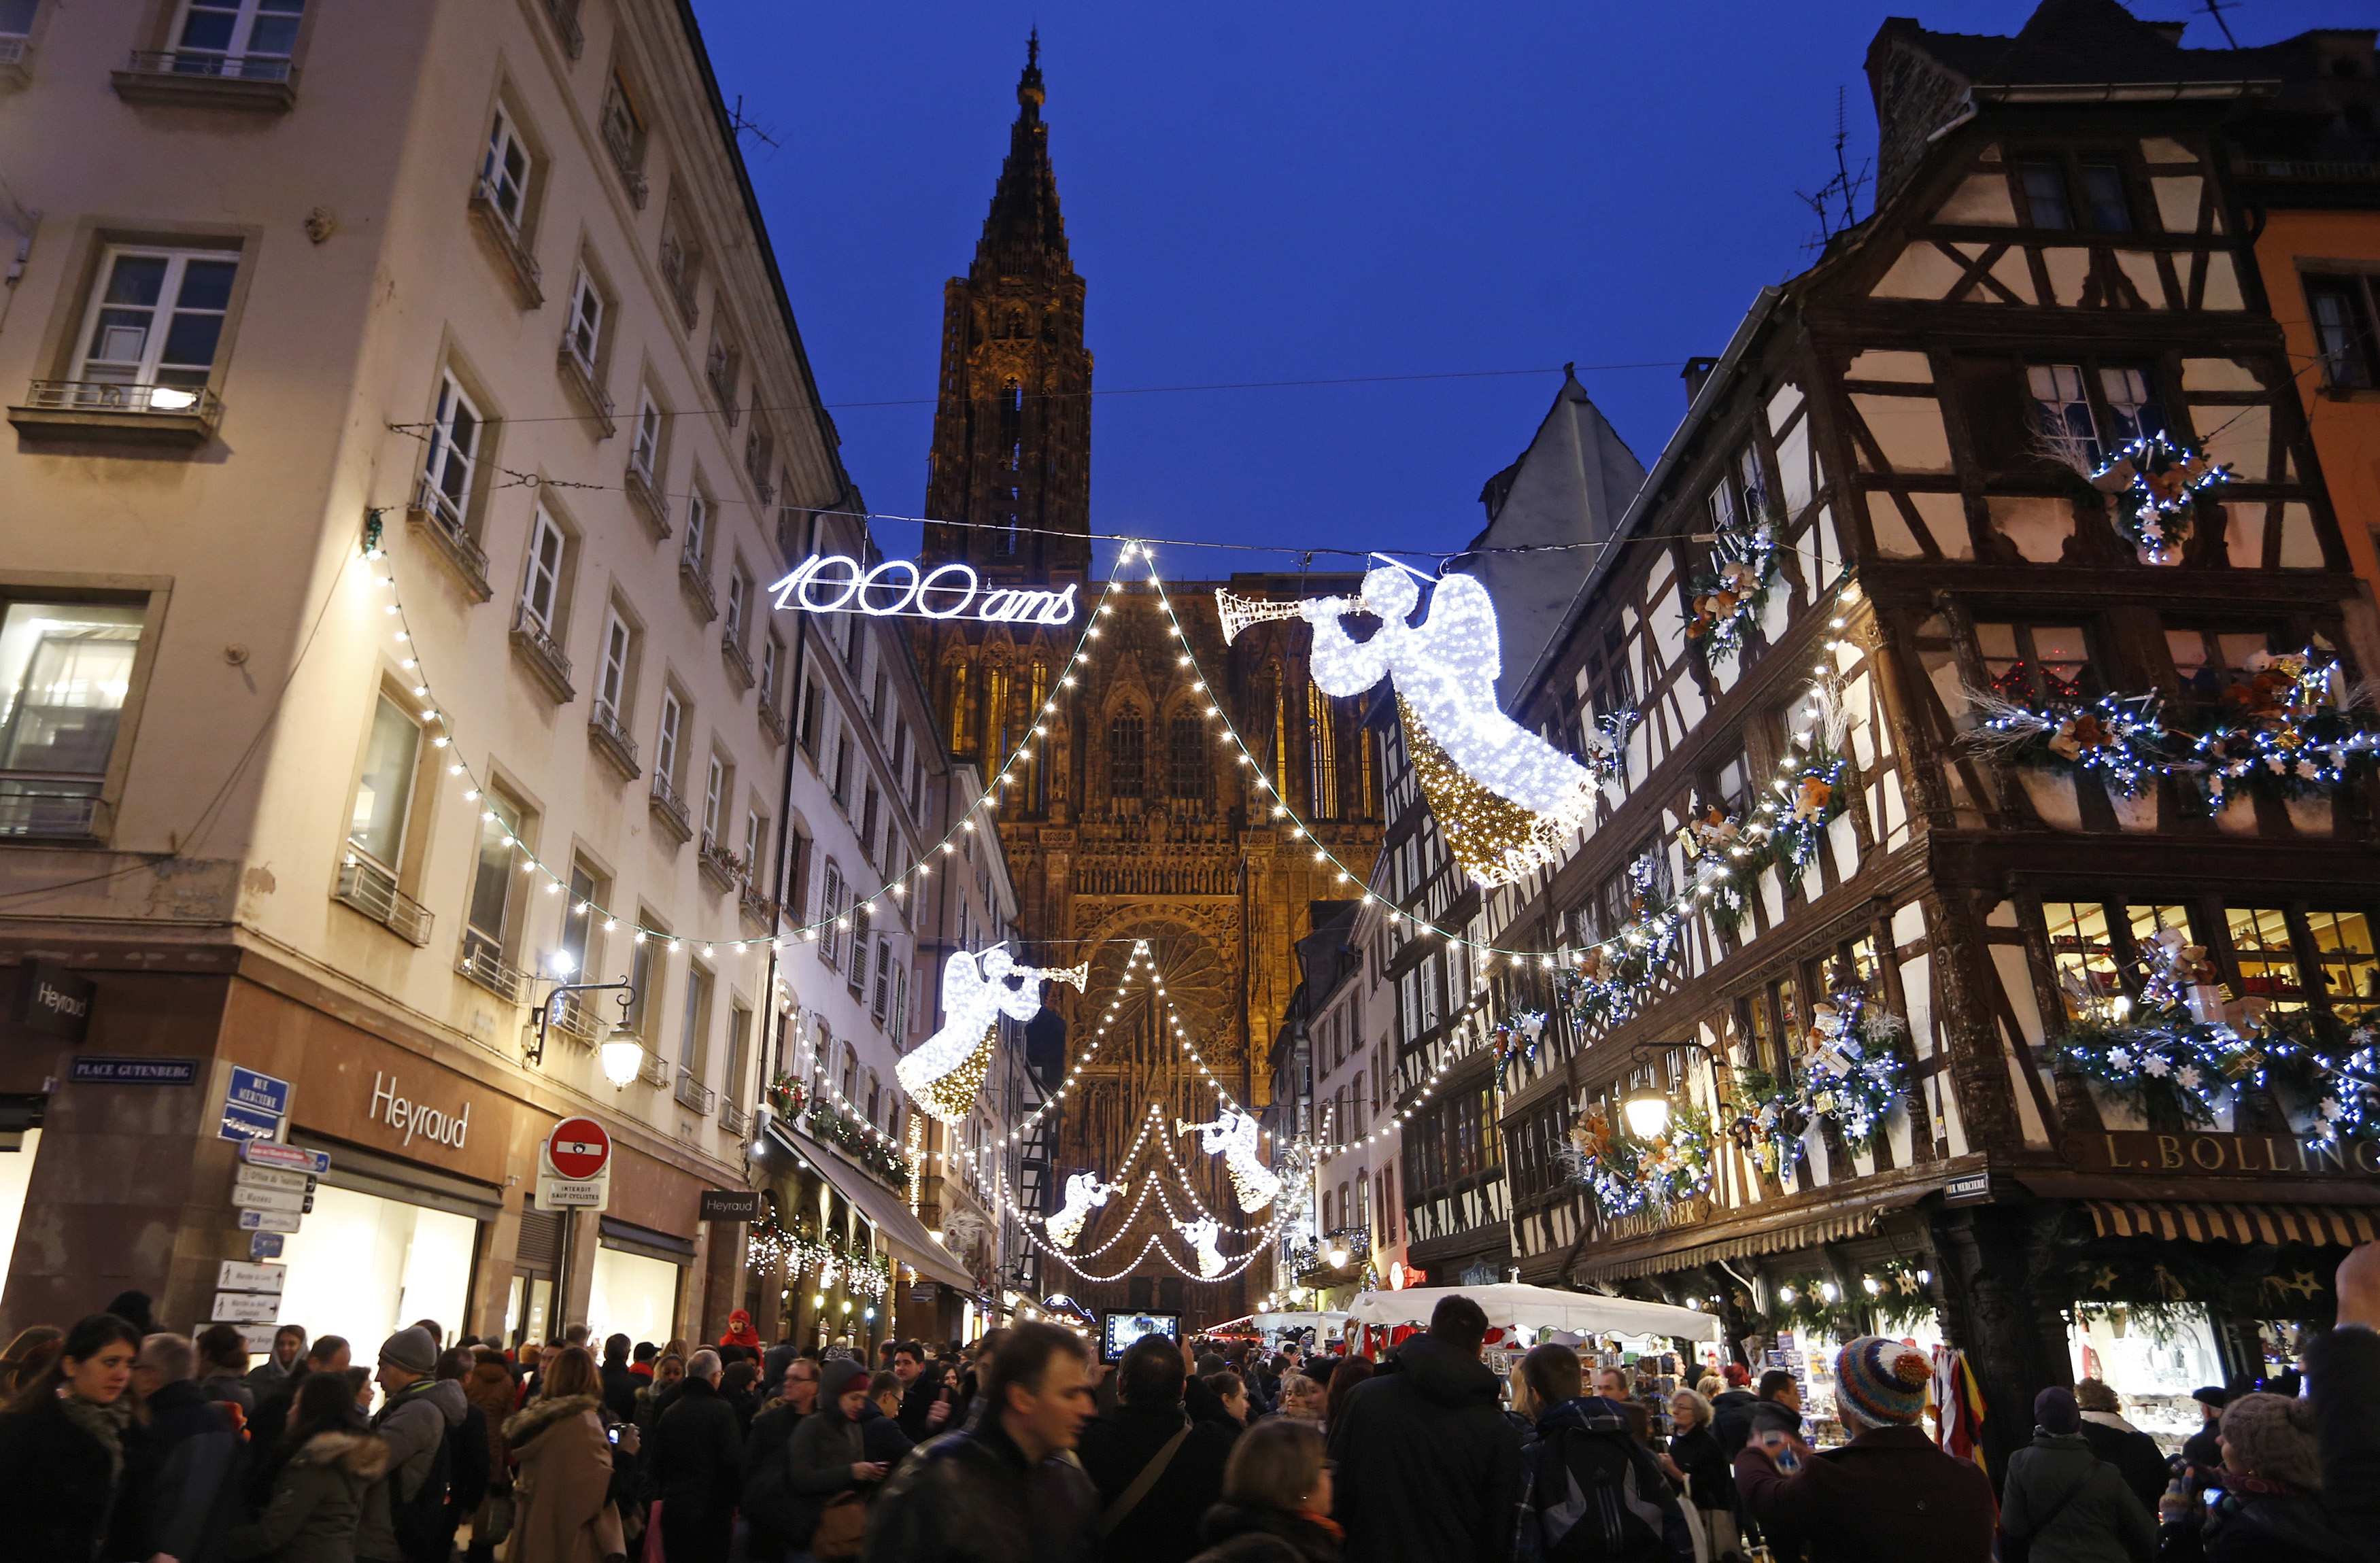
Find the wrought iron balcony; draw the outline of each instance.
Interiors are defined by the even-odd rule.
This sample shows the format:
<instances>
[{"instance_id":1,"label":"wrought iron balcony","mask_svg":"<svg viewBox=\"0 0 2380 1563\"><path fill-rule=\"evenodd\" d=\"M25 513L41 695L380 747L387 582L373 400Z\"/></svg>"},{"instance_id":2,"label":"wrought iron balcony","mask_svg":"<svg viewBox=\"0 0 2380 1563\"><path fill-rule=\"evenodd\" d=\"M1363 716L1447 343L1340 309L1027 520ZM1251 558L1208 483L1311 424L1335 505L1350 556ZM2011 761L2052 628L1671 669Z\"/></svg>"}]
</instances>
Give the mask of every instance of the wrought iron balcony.
<instances>
[{"instance_id":1,"label":"wrought iron balcony","mask_svg":"<svg viewBox=\"0 0 2380 1563\"><path fill-rule=\"evenodd\" d=\"M24 401L9 408L9 421L24 434L44 441L95 439L194 447L212 438L223 414L222 404L210 388L112 382L35 379Z\"/></svg>"},{"instance_id":2,"label":"wrought iron balcony","mask_svg":"<svg viewBox=\"0 0 2380 1563\"><path fill-rule=\"evenodd\" d=\"M680 579L690 602L699 612L702 623L706 624L717 619L719 613L716 591L710 578L706 563L690 552L681 551Z\"/></svg>"},{"instance_id":3,"label":"wrought iron balcony","mask_svg":"<svg viewBox=\"0 0 2380 1563\"><path fill-rule=\"evenodd\" d=\"M698 849L698 866L704 877L712 881L720 891L735 891L744 878L745 867L741 857L706 830Z\"/></svg>"},{"instance_id":4,"label":"wrought iron balcony","mask_svg":"<svg viewBox=\"0 0 2380 1563\"><path fill-rule=\"evenodd\" d=\"M484 551L469 532L463 507L427 479L422 479L407 512L408 527L432 543L437 553L479 601L488 601L493 593L487 577L488 560Z\"/></svg>"},{"instance_id":5,"label":"wrought iron balcony","mask_svg":"<svg viewBox=\"0 0 2380 1563\"><path fill-rule=\"evenodd\" d=\"M672 1067L667 1061L648 1048L643 1054L639 1068L639 1077L644 1083L658 1088L667 1088L671 1084Z\"/></svg>"},{"instance_id":6,"label":"wrought iron balcony","mask_svg":"<svg viewBox=\"0 0 2380 1563\"><path fill-rule=\"evenodd\" d=\"M748 922L764 930L773 928L777 913L777 903L762 891L749 883L748 878L739 891L739 912Z\"/></svg>"},{"instance_id":7,"label":"wrought iron balcony","mask_svg":"<svg viewBox=\"0 0 2380 1563\"><path fill-rule=\"evenodd\" d=\"M458 974L515 1005L529 1002L533 975L505 960L500 943L479 930L467 928L461 940L455 968Z\"/></svg>"},{"instance_id":8,"label":"wrought iron balcony","mask_svg":"<svg viewBox=\"0 0 2380 1563\"><path fill-rule=\"evenodd\" d=\"M759 725L764 734L773 745L783 746L788 739L787 719L777 707L773 698L765 697L760 701L758 711Z\"/></svg>"},{"instance_id":9,"label":"wrought iron balcony","mask_svg":"<svg viewBox=\"0 0 2380 1563\"><path fill-rule=\"evenodd\" d=\"M0 840L79 842L95 840L103 834L104 807L96 780L79 783L40 772L0 771Z\"/></svg>"},{"instance_id":10,"label":"wrought iron balcony","mask_svg":"<svg viewBox=\"0 0 2380 1563\"><path fill-rule=\"evenodd\" d=\"M688 809L666 774L656 772L652 777L650 802L650 814L680 845L693 837L693 826Z\"/></svg>"},{"instance_id":11,"label":"wrought iron balcony","mask_svg":"<svg viewBox=\"0 0 2380 1563\"><path fill-rule=\"evenodd\" d=\"M483 175L475 181L468 208L483 240L502 265L522 309L534 309L542 306L541 268L513 219L503 211L494 184Z\"/></svg>"},{"instance_id":12,"label":"wrought iron balcony","mask_svg":"<svg viewBox=\"0 0 2380 1563\"><path fill-rule=\"evenodd\" d=\"M733 351L724 351L715 343L707 358L705 371L706 382L718 405L716 409L728 428L734 429L739 421L740 409L736 403L741 357Z\"/></svg>"},{"instance_id":13,"label":"wrought iron balcony","mask_svg":"<svg viewBox=\"0 0 2380 1563\"><path fill-rule=\"evenodd\" d=\"M557 361L566 386L587 409L599 439L609 439L616 432L613 398L602 384L597 365L580 352L575 327L566 327L561 341Z\"/></svg>"},{"instance_id":14,"label":"wrought iron balcony","mask_svg":"<svg viewBox=\"0 0 2380 1563\"><path fill-rule=\"evenodd\" d=\"M637 745L614 708L607 702L598 699L594 704L589 721L590 742L622 774L625 780L632 782L641 776Z\"/></svg>"},{"instance_id":15,"label":"wrought iron balcony","mask_svg":"<svg viewBox=\"0 0 2380 1563\"><path fill-rule=\"evenodd\" d=\"M287 56L241 55L203 50L132 51L125 67L112 73L113 87L126 102L152 104L224 107L268 113L283 113L294 106L298 71Z\"/></svg>"},{"instance_id":16,"label":"wrought iron balcony","mask_svg":"<svg viewBox=\"0 0 2380 1563\"><path fill-rule=\"evenodd\" d=\"M716 1105L716 1093L695 1077L691 1072L682 1067L677 1072L674 1097L678 1104L698 1114L709 1115Z\"/></svg>"},{"instance_id":17,"label":"wrought iron balcony","mask_svg":"<svg viewBox=\"0 0 2380 1563\"><path fill-rule=\"evenodd\" d=\"M665 540L674 535L667 495L662 491L654 476L632 460L625 469L624 485L627 497L652 532L657 541Z\"/></svg>"},{"instance_id":18,"label":"wrought iron balcony","mask_svg":"<svg viewBox=\"0 0 2380 1563\"><path fill-rule=\"evenodd\" d=\"M558 40L566 55L574 62L580 58L584 44L583 31L578 15L580 0L544 0L544 7L556 31Z\"/></svg>"},{"instance_id":19,"label":"wrought iron balcony","mask_svg":"<svg viewBox=\"0 0 2380 1563\"><path fill-rule=\"evenodd\" d=\"M674 235L664 235L658 256L660 268L685 327L691 332L699 318L694 264L682 241Z\"/></svg>"},{"instance_id":20,"label":"wrought iron balcony","mask_svg":"<svg viewBox=\"0 0 2380 1563\"><path fill-rule=\"evenodd\" d=\"M553 1010L551 1034L561 1036L583 1050L593 1048L608 1032L607 1025L583 994L568 993L561 996Z\"/></svg>"},{"instance_id":21,"label":"wrought iron balcony","mask_svg":"<svg viewBox=\"0 0 2380 1563\"><path fill-rule=\"evenodd\" d=\"M334 898L421 948L429 942L433 918L429 910L399 889L395 875L375 862L350 852L343 861Z\"/></svg>"},{"instance_id":22,"label":"wrought iron balcony","mask_svg":"<svg viewBox=\"0 0 2380 1563\"><path fill-rule=\"evenodd\" d=\"M748 1110L732 1101L723 1100L719 1104L718 1114L721 1127L723 1131L740 1136L749 1132L750 1119Z\"/></svg>"},{"instance_id":23,"label":"wrought iron balcony","mask_svg":"<svg viewBox=\"0 0 2380 1563\"><path fill-rule=\"evenodd\" d=\"M738 692L750 689L756 680L756 673L749 655L734 631L730 630L722 635L721 648L724 666L738 687Z\"/></svg>"},{"instance_id":24,"label":"wrought iron balcony","mask_svg":"<svg viewBox=\"0 0 2380 1563\"><path fill-rule=\"evenodd\" d=\"M575 697L570 660L552 636L550 626L537 616L526 600L516 603L509 636L516 654L558 704L567 704Z\"/></svg>"}]
</instances>

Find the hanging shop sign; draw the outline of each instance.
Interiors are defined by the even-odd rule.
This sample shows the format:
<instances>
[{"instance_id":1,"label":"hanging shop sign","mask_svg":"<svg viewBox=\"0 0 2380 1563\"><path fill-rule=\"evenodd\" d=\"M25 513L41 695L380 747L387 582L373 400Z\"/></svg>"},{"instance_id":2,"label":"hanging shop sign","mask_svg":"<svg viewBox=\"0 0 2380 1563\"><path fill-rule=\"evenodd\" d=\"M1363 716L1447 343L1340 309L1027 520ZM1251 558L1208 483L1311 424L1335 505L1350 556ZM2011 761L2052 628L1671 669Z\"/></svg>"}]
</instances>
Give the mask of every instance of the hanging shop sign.
<instances>
[{"instance_id":1,"label":"hanging shop sign","mask_svg":"<svg viewBox=\"0 0 2380 1563\"><path fill-rule=\"evenodd\" d=\"M963 563L945 563L925 572L907 560L885 560L869 566L846 554L813 555L769 587L778 610L825 613L854 612L873 616L1057 625L1071 624L1076 613L1076 586L1071 582L1062 589L996 587L986 589L973 568Z\"/></svg>"},{"instance_id":2,"label":"hanging shop sign","mask_svg":"<svg viewBox=\"0 0 2380 1563\"><path fill-rule=\"evenodd\" d=\"M184 1086L195 1084L199 1064L198 1060L187 1058L154 1058L83 1055L73 1059L69 1078L76 1084L164 1085Z\"/></svg>"},{"instance_id":3,"label":"hanging shop sign","mask_svg":"<svg viewBox=\"0 0 2380 1563\"><path fill-rule=\"evenodd\" d=\"M398 1079L375 1070L375 1082L368 1114L404 1133L403 1144L410 1147L417 1136L456 1151L464 1149L468 1134L471 1108L468 1101L453 1113L409 1099L397 1093Z\"/></svg>"},{"instance_id":4,"label":"hanging shop sign","mask_svg":"<svg viewBox=\"0 0 2380 1563\"><path fill-rule=\"evenodd\" d=\"M698 1202L698 1219L720 1221L756 1221L761 1213L761 1196L759 1191L742 1190L705 1190L700 1193Z\"/></svg>"},{"instance_id":5,"label":"hanging shop sign","mask_svg":"<svg viewBox=\"0 0 2380 1563\"><path fill-rule=\"evenodd\" d=\"M87 1034L95 987L91 981L51 962L30 963L25 980L24 1002L18 1019L30 1030L79 1043Z\"/></svg>"},{"instance_id":6,"label":"hanging shop sign","mask_svg":"<svg viewBox=\"0 0 2380 1563\"><path fill-rule=\"evenodd\" d=\"M2380 1144L2364 1138L2326 1143L2287 1135L2251 1135L2208 1133L2163 1133L2153 1131L2107 1131L2071 1137L2064 1144L2068 1160L2080 1169L2095 1171L2204 1174L2289 1173L2351 1178L2380 1178Z\"/></svg>"},{"instance_id":7,"label":"hanging shop sign","mask_svg":"<svg viewBox=\"0 0 2380 1563\"><path fill-rule=\"evenodd\" d=\"M290 1083L234 1064L229 1068L218 1131L220 1137L232 1140L261 1141L276 1139L286 1118L290 1100Z\"/></svg>"}]
</instances>

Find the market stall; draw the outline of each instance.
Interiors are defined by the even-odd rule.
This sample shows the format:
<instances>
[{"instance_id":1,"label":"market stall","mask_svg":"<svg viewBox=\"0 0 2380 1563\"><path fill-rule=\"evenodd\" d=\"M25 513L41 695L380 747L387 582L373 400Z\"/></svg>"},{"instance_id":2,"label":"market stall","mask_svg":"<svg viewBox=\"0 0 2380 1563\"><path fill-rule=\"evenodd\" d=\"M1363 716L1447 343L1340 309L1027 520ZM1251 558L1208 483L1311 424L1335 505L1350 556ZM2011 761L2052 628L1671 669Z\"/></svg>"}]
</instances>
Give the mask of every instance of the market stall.
<instances>
[{"instance_id":1,"label":"market stall","mask_svg":"<svg viewBox=\"0 0 2380 1563\"><path fill-rule=\"evenodd\" d=\"M1366 1327L1366 1342L1388 1346L1427 1325L1439 1301L1460 1294L1479 1304L1488 1316L1488 1345L1506 1350L1524 1349L1546 1333L1557 1332L1597 1340L1666 1341L1681 1339L1716 1342L1722 1340L1722 1321L1715 1315L1663 1303L1577 1292L1520 1283L1499 1283L1483 1286L1366 1291L1354 1299L1344 1317Z\"/></svg>"}]
</instances>

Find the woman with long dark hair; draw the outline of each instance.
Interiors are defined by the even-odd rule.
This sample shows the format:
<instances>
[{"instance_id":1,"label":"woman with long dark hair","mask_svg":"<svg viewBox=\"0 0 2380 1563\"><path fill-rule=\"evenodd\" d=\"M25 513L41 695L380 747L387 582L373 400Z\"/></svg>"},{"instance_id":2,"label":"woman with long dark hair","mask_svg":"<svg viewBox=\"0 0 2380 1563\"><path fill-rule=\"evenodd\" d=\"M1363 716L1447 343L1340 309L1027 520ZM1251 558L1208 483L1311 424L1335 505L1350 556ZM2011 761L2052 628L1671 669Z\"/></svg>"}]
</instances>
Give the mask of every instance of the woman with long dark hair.
<instances>
[{"instance_id":1,"label":"woman with long dark hair","mask_svg":"<svg viewBox=\"0 0 2380 1563\"><path fill-rule=\"evenodd\" d=\"M23 1328L0 1354L0 1403L13 1399L44 1373L57 1357L65 1333L55 1326L38 1325Z\"/></svg>"},{"instance_id":2,"label":"woman with long dark hair","mask_svg":"<svg viewBox=\"0 0 2380 1563\"><path fill-rule=\"evenodd\" d=\"M67 1332L52 1364L18 1395L0 1420L0 1513L9 1516L8 1555L21 1563L93 1563L107 1537L122 1486L131 1403L127 1393L141 1337L131 1324L113 1315L89 1315Z\"/></svg>"},{"instance_id":3,"label":"woman with long dark hair","mask_svg":"<svg viewBox=\"0 0 2380 1563\"><path fill-rule=\"evenodd\" d=\"M271 1499L258 1521L231 1531L224 1553L232 1559L270 1558L274 1563L350 1563L366 1493L387 1468L388 1447L358 1424L344 1375L310 1373L299 1384L287 1427L269 1457L274 1463Z\"/></svg>"},{"instance_id":4,"label":"woman with long dark hair","mask_svg":"<svg viewBox=\"0 0 2380 1563\"><path fill-rule=\"evenodd\" d=\"M1325 1428L1338 1425L1346 1399L1354 1388L1373 1376L1376 1365L1367 1356L1351 1355L1340 1360L1332 1369L1328 1388L1325 1421Z\"/></svg>"}]
</instances>

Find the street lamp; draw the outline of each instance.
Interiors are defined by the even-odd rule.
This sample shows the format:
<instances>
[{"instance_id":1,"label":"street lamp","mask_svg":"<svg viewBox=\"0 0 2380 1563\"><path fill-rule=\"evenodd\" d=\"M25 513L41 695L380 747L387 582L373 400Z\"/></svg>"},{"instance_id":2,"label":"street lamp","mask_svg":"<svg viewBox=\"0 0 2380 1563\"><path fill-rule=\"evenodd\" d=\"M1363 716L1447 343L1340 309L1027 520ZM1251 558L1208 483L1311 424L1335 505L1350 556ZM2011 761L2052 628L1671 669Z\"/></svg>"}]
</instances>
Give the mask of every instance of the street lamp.
<instances>
[{"instance_id":1,"label":"street lamp","mask_svg":"<svg viewBox=\"0 0 2380 1563\"><path fill-rule=\"evenodd\" d=\"M1649 1140L1663 1132L1669 1124L1670 1107L1667 1095L1647 1085L1632 1092L1623 1099L1622 1111L1631 1133L1639 1139Z\"/></svg>"}]
</instances>

